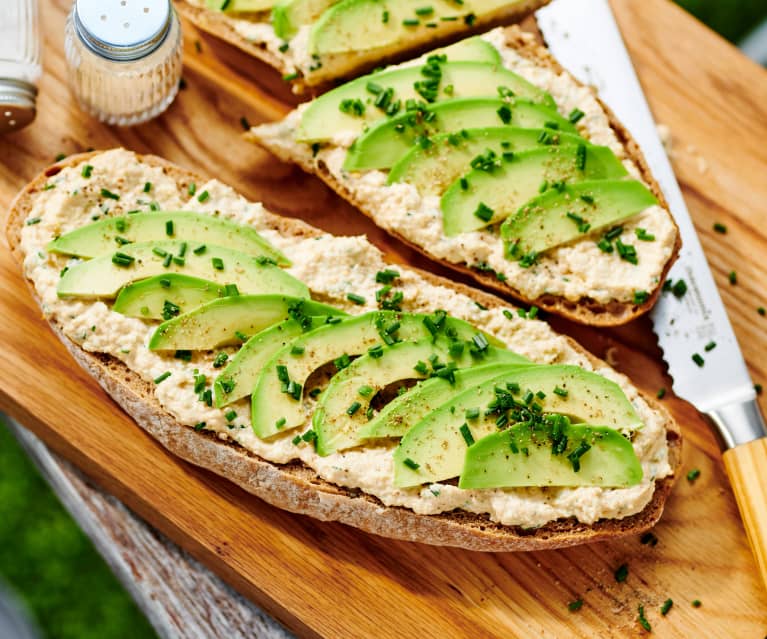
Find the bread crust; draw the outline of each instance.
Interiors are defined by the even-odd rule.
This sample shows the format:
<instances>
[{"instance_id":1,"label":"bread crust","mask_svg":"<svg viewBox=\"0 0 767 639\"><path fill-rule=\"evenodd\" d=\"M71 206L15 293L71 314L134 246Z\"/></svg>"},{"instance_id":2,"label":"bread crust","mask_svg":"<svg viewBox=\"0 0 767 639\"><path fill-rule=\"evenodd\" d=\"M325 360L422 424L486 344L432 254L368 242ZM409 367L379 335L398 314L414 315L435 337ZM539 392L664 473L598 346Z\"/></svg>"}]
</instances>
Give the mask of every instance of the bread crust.
<instances>
[{"instance_id":1,"label":"bread crust","mask_svg":"<svg viewBox=\"0 0 767 639\"><path fill-rule=\"evenodd\" d=\"M81 366L93 376L110 396L147 432L178 457L216 473L277 507L325 521L338 521L381 536L436 545L453 546L471 550L499 552L550 549L638 534L652 527L659 519L681 462L681 436L678 428L664 408L653 399L643 395L648 404L663 415L673 475L657 480L652 500L641 512L623 519L600 520L591 526L571 519L554 521L539 528L526 530L517 526L503 526L493 522L486 516L457 511L435 515L419 515L406 508L385 506L376 498L358 491L337 486L319 478L312 469L300 462L277 464L264 460L235 443L222 441L212 433L198 432L177 422L155 399L151 386L119 360L109 355L86 352L64 335L54 322L50 326ZM64 168L84 162L99 152L72 156L46 169L23 189L12 202L6 225L6 232L13 255L21 263L24 257L20 247L21 230L36 194L43 190L49 179ZM500 298L419 270L425 282L453 288L458 293L467 294L488 307L506 305ZM184 189L192 182L202 183L206 179L155 156L137 156L141 162L160 167ZM268 223L282 233L298 238L317 236L320 231L301 221L268 214ZM602 363L570 338L566 338L572 347L582 353L593 363ZM27 279L32 294L39 303L33 284Z\"/></svg>"},{"instance_id":2,"label":"bread crust","mask_svg":"<svg viewBox=\"0 0 767 639\"><path fill-rule=\"evenodd\" d=\"M532 299L514 287L511 279L501 283L493 274L478 271L465 265L446 261L430 253L428 248L415 243L396 231L386 229L388 233L424 255L448 268L455 270L471 277L488 289L506 296L511 296L520 301L583 324L595 326L617 326L630 322L650 310L657 300L669 270L677 258L681 247L681 239L676 223L672 218L676 231L675 241L671 256L665 265L657 286L642 304L626 303L615 301L605 304L588 297L572 301L553 295L545 295ZM316 167L311 161L300 158L290 157L271 146L258 136L257 128L245 134L246 138L257 143L283 159L298 164L305 171L316 175L364 214L375 221L374 212L366 204L355 197L343 183L336 179L321 161ZM668 204L638 145L626 128L620 123L613 113L599 98L594 89L590 89L607 115L612 129L625 148L628 156L637 166L643 179L663 207L668 209ZM541 46L531 35L514 26L505 30L506 44L527 58L558 73L567 73L545 47Z\"/></svg>"},{"instance_id":3,"label":"bread crust","mask_svg":"<svg viewBox=\"0 0 767 639\"><path fill-rule=\"evenodd\" d=\"M295 93L301 94L310 89L319 91L330 88L337 81L359 75L379 66L403 61L427 51L485 31L491 28L521 21L551 0L524 0L516 4L497 11L476 21L471 28L461 22L441 24L442 29L451 28L435 38L432 33L427 41L414 41L408 45L403 44L394 54L382 56L379 50L356 52L334 56L332 60L328 60L318 69L306 76L300 76L290 81ZM202 31L218 37L271 66L284 75L291 71L280 57L271 52L264 43L252 42L238 33L232 23L232 19L224 13L197 6L185 0L176 0L175 5L180 13ZM263 22L269 22L268 16L263 16Z\"/></svg>"}]
</instances>

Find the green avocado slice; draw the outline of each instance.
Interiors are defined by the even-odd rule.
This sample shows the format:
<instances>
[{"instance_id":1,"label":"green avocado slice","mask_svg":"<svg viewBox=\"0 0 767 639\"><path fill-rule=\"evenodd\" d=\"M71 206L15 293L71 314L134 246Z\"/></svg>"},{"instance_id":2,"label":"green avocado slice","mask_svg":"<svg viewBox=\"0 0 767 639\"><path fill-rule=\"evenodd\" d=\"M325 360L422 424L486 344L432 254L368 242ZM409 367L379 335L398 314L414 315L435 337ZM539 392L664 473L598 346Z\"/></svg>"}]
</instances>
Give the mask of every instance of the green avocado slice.
<instances>
[{"instance_id":1,"label":"green avocado slice","mask_svg":"<svg viewBox=\"0 0 767 639\"><path fill-rule=\"evenodd\" d=\"M268 11L272 8L273 0L206 0L206 4L207 8L228 13L251 13Z\"/></svg>"},{"instance_id":2,"label":"green avocado slice","mask_svg":"<svg viewBox=\"0 0 767 639\"><path fill-rule=\"evenodd\" d=\"M284 255L270 244L251 227L208 214L185 211L158 211L149 213L139 213L107 218L82 226L51 241L47 247L47 251L87 258L99 256L118 250L133 243L141 243L153 241L176 240L188 242L190 251L210 243L248 254L272 259L280 265L289 266L290 262Z\"/></svg>"},{"instance_id":3,"label":"green avocado slice","mask_svg":"<svg viewBox=\"0 0 767 639\"><path fill-rule=\"evenodd\" d=\"M508 257L532 256L544 251L579 238L586 232L592 232L619 223L656 204L657 200L649 189L636 180L591 180L567 185L560 191L550 189L542 195L531 200L503 223L500 228L501 236L506 243Z\"/></svg>"},{"instance_id":4,"label":"green avocado slice","mask_svg":"<svg viewBox=\"0 0 767 639\"><path fill-rule=\"evenodd\" d=\"M295 319L291 318L269 327L252 336L233 357L217 377L214 383L215 405L220 408L251 394L257 380L267 362L280 350L309 330L316 328L325 323L328 316L306 316L304 324ZM340 311L336 311L336 315L346 315Z\"/></svg>"},{"instance_id":5,"label":"green avocado slice","mask_svg":"<svg viewBox=\"0 0 767 639\"><path fill-rule=\"evenodd\" d=\"M264 367L251 395L252 409L252 424L256 435L265 438L303 424L306 419L306 412L301 401L306 381L312 372L332 360L340 370L351 362L350 358L366 352L383 353L384 348L399 341L427 338L433 335L447 334L461 341L476 339L490 345L499 345L498 341L481 333L467 322L447 317L443 313L432 316L384 311L367 313L313 329L276 353Z\"/></svg>"},{"instance_id":6,"label":"green avocado slice","mask_svg":"<svg viewBox=\"0 0 767 639\"><path fill-rule=\"evenodd\" d=\"M312 101L302 113L300 124L294 138L300 142L320 142L329 140L339 133L361 133L366 125L405 109L407 100L423 101L426 93L429 102L435 102L441 99L478 96L498 97L499 91L505 94L509 92L518 97L525 98L554 110L556 106L549 94L528 82L518 75L498 65L479 62L450 61L439 64L417 65L386 70L358 78L331 91ZM438 88L425 88L421 83L429 81L422 71L436 69L441 73L439 79L429 76ZM387 99L381 98L389 89L392 93ZM395 111L394 104L400 106ZM445 87L450 87L446 94Z\"/></svg>"},{"instance_id":7,"label":"green avocado slice","mask_svg":"<svg viewBox=\"0 0 767 639\"><path fill-rule=\"evenodd\" d=\"M252 256L241 252L207 243L203 251L196 252L185 242L173 241L128 244L112 253L96 257L68 268L64 271L57 287L58 297L103 298L114 298L123 287L133 282L151 277L177 273L209 280L221 285L236 284L239 291L244 294L276 293L301 297L309 297L308 289L304 284L266 258Z\"/></svg>"},{"instance_id":8,"label":"green avocado slice","mask_svg":"<svg viewBox=\"0 0 767 639\"><path fill-rule=\"evenodd\" d=\"M383 407L381 411L359 429L358 436L360 440L367 439L393 437L401 437L413 426L438 407L447 402L453 397L488 380L505 376L515 371L519 366L532 365L527 359L511 351L495 349L491 363L474 366L456 371L453 383L446 379L435 377L422 381L402 395L394 399Z\"/></svg>"},{"instance_id":9,"label":"green avocado slice","mask_svg":"<svg viewBox=\"0 0 767 639\"><path fill-rule=\"evenodd\" d=\"M510 374L483 383L456 396L430 413L405 433L394 453L395 486L401 487L412 486L456 477L460 474L469 441L479 439L498 430L499 426L529 420L530 416L548 413L563 414L578 422L603 424L624 431L634 430L642 426L642 422L630 402L617 384L597 374L574 366L560 365L522 367ZM462 430L470 432L470 439Z\"/></svg>"},{"instance_id":10,"label":"green avocado slice","mask_svg":"<svg viewBox=\"0 0 767 639\"><path fill-rule=\"evenodd\" d=\"M504 431L489 434L467 448L458 486L464 489L561 486L566 487L589 486L612 487L626 487L640 483L643 476L642 466L629 440L616 430L602 426L565 423L554 438L550 425L518 424Z\"/></svg>"},{"instance_id":11,"label":"green avocado slice","mask_svg":"<svg viewBox=\"0 0 767 639\"><path fill-rule=\"evenodd\" d=\"M507 359L524 359L512 353L506 358L507 351L488 346L480 352L472 352L461 343L452 351L450 339L440 338L397 343L386 349L381 356L362 355L333 377L328 387L321 395L313 414L313 429L317 436L316 451L323 456L358 445L363 442L358 433L367 423L368 411L371 399L388 385L402 380L421 379L432 376L448 385L455 384L456 369Z\"/></svg>"},{"instance_id":12,"label":"green avocado slice","mask_svg":"<svg viewBox=\"0 0 767 639\"><path fill-rule=\"evenodd\" d=\"M322 14L326 10L338 2L338 0L280 0L273 6L271 17L271 22L277 37L287 41L294 37L301 26L313 24Z\"/></svg>"},{"instance_id":13,"label":"green avocado slice","mask_svg":"<svg viewBox=\"0 0 767 639\"><path fill-rule=\"evenodd\" d=\"M494 224L513 214L547 188L554 188L566 182L575 182L589 179L620 178L627 174L626 169L609 148L581 142L577 145L550 145L542 148L500 155L488 152L471 162L474 168L463 177L453 182L443 195L440 202L443 215L443 227L446 236L453 236Z\"/></svg>"},{"instance_id":14,"label":"green avocado slice","mask_svg":"<svg viewBox=\"0 0 767 639\"><path fill-rule=\"evenodd\" d=\"M578 135L550 129L536 128L521 128L514 126L503 126L463 130L458 133L439 134L430 139L432 143L426 148L416 145L396 162L389 172L387 183L403 182L416 187L421 195L442 195L452 183L469 170L471 162L481 154L493 151L499 159L506 153L513 153L542 148L549 145L576 146L584 141Z\"/></svg>"},{"instance_id":15,"label":"green avocado slice","mask_svg":"<svg viewBox=\"0 0 767 639\"><path fill-rule=\"evenodd\" d=\"M463 0L459 3L454 0L435 0L423 5L407 0L343 0L324 12L313 27L310 35L309 48L310 52L318 55L337 54L353 55L357 52L379 52L381 56L391 55L401 48L403 42L414 44L425 43L437 37L459 33L476 19L491 20L507 12L510 5L518 4L523 0Z\"/></svg>"},{"instance_id":16,"label":"green avocado slice","mask_svg":"<svg viewBox=\"0 0 767 639\"><path fill-rule=\"evenodd\" d=\"M460 142L461 130L508 126L534 128L548 126L553 129L574 131L574 127L555 111L526 100L479 97L445 99L422 108L406 111L395 117L376 122L353 143L347 154L343 169L350 170L384 169L393 166L415 146L423 150L431 148L436 140L429 139L435 135L447 132L455 133L451 141ZM555 134L553 130L549 136L538 134L543 140L552 138Z\"/></svg>"},{"instance_id":17,"label":"green avocado slice","mask_svg":"<svg viewBox=\"0 0 767 639\"><path fill-rule=\"evenodd\" d=\"M115 311L127 316L145 319L168 319L168 308L177 309L177 313L185 313L215 299L238 293L236 286L228 288L211 281L177 273L170 273L140 280L127 285L119 293L112 308ZM170 306L165 302L171 302Z\"/></svg>"},{"instance_id":18,"label":"green avocado slice","mask_svg":"<svg viewBox=\"0 0 767 639\"><path fill-rule=\"evenodd\" d=\"M257 333L270 326L286 319L299 307L304 314L315 316L334 316L344 313L324 304L307 299L277 295L240 295L215 300L207 303L185 314L176 316L162 323L154 332L149 342L149 350L206 350L229 344L241 344Z\"/></svg>"}]
</instances>

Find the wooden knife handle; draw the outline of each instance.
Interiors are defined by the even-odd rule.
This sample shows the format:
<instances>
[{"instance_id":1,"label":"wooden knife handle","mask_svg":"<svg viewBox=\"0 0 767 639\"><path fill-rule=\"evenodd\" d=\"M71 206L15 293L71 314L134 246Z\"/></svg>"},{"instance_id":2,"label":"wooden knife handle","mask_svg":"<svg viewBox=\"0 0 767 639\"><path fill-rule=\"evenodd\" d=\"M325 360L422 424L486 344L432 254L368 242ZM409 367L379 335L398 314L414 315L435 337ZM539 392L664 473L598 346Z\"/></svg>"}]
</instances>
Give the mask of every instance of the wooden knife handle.
<instances>
[{"instance_id":1,"label":"wooden knife handle","mask_svg":"<svg viewBox=\"0 0 767 639\"><path fill-rule=\"evenodd\" d=\"M731 448L723 453L724 464L732 486L745 528L765 586L767 586L767 438L762 438Z\"/></svg>"}]
</instances>

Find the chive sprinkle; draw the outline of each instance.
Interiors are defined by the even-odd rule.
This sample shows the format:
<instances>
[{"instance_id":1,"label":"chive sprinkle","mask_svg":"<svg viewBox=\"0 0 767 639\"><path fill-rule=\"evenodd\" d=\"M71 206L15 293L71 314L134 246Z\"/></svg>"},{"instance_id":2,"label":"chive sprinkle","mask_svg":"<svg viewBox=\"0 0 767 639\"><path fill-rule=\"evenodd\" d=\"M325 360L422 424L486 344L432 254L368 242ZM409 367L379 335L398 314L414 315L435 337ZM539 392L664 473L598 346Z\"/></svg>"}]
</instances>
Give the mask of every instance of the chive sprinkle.
<instances>
[{"instance_id":1,"label":"chive sprinkle","mask_svg":"<svg viewBox=\"0 0 767 639\"><path fill-rule=\"evenodd\" d=\"M143 191L144 193L148 193L151 191L152 187L152 183L151 182L147 182L144 184Z\"/></svg>"},{"instance_id":2,"label":"chive sprinkle","mask_svg":"<svg viewBox=\"0 0 767 639\"><path fill-rule=\"evenodd\" d=\"M188 195L193 197L196 192L196 184L193 182L191 182L188 187Z\"/></svg>"},{"instance_id":3,"label":"chive sprinkle","mask_svg":"<svg viewBox=\"0 0 767 639\"><path fill-rule=\"evenodd\" d=\"M101 196L105 198L116 200L120 200L120 195L112 192L107 189L102 187L100 191Z\"/></svg>"},{"instance_id":4,"label":"chive sprinkle","mask_svg":"<svg viewBox=\"0 0 767 639\"><path fill-rule=\"evenodd\" d=\"M205 189L198 197L198 202L202 203L206 201L209 197L209 192Z\"/></svg>"},{"instance_id":5,"label":"chive sprinkle","mask_svg":"<svg viewBox=\"0 0 767 639\"><path fill-rule=\"evenodd\" d=\"M699 599L696 599L691 602L691 603L693 607L697 608L701 607L702 603Z\"/></svg>"},{"instance_id":6,"label":"chive sprinkle","mask_svg":"<svg viewBox=\"0 0 767 639\"><path fill-rule=\"evenodd\" d=\"M728 276L729 282L732 286L733 285L737 284L737 274L735 270L729 272Z\"/></svg>"},{"instance_id":7,"label":"chive sprinkle","mask_svg":"<svg viewBox=\"0 0 767 639\"><path fill-rule=\"evenodd\" d=\"M374 389L370 386L366 385L364 385L358 388L358 394L364 397L367 397L371 395Z\"/></svg>"},{"instance_id":8,"label":"chive sprinkle","mask_svg":"<svg viewBox=\"0 0 767 639\"><path fill-rule=\"evenodd\" d=\"M174 234L174 222L171 220L167 220L165 223L165 231L167 236L173 236Z\"/></svg>"},{"instance_id":9,"label":"chive sprinkle","mask_svg":"<svg viewBox=\"0 0 767 639\"><path fill-rule=\"evenodd\" d=\"M359 401L355 401L347 408L346 413L350 416L352 416L358 412L358 411L361 407L361 403Z\"/></svg>"},{"instance_id":10,"label":"chive sprinkle","mask_svg":"<svg viewBox=\"0 0 767 639\"><path fill-rule=\"evenodd\" d=\"M620 565L614 574L615 581L619 583L625 582L628 576L629 569L628 568L628 564L625 563Z\"/></svg>"},{"instance_id":11,"label":"chive sprinkle","mask_svg":"<svg viewBox=\"0 0 767 639\"><path fill-rule=\"evenodd\" d=\"M651 625L645 616L644 607L642 604L639 604L638 609L638 620L643 629L651 633L652 628Z\"/></svg>"},{"instance_id":12,"label":"chive sprinkle","mask_svg":"<svg viewBox=\"0 0 767 639\"><path fill-rule=\"evenodd\" d=\"M81 172L82 177L86 178L90 178L92 174L92 172L94 168L92 165L86 164L83 168Z\"/></svg>"},{"instance_id":13,"label":"chive sprinkle","mask_svg":"<svg viewBox=\"0 0 767 639\"><path fill-rule=\"evenodd\" d=\"M230 422L234 420L236 418L237 414L235 410L229 410L225 415L225 419Z\"/></svg>"},{"instance_id":14,"label":"chive sprinkle","mask_svg":"<svg viewBox=\"0 0 767 639\"><path fill-rule=\"evenodd\" d=\"M159 384L171 376L171 372L170 371L166 371L157 377L153 380L155 384Z\"/></svg>"},{"instance_id":15,"label":"chive sprinkle","mask_svg":"<svg viewBox=\"0 0 767 639\"><path fill-rule=\"evenodd\" d=\"M573 601L569 602L567 607L570 612L575 612L581 609L583 605L583 600L579 598Z\"/></svg>"},{"instance_id":16,"label":"chive sprinkle","mask_svg":"<svg viewBox=\"0 0 767 639\"><path fill-rule=\"evenodd\" d=\"M717 346L716 342L712 341L711 341L705 345L704 349L706 352L710 352L712 350Z\"/></svg>"},{"instance_id":17,"label":"chive sprinkle","mask_svg":"<svg viewBox=\"0 0 767 639\"><path fill-rule=\"evenodd\" d=\"M112 256L111 260L116 266L125 267L131 266L135 260L134 257L121 252L117 252Z\"/></svg>"},{"instance_id":18,"label":"chive sprinkle","mask_svg":"<svg viewBox=\"0 0 767 639\"><path fill-rule=\"evenodd\" d=\"M662 399L665 397L666 393L667 392L665 387L662 387L657 391L656 396L658 399Z\"/></svg>"},{"instance_id":19,"label":"chive sprinkle","mask_svg":"<svg viewBox=\"0 0 767 639\"><path fill-rule=\"evenodd\" d=\"M583 118L586 114L581 110L575 107L570 113L568 117L569 121L573 124L575 124Z\"/></svg>"},{"instance_id":20,"label":"chive sprinkle","mask_svg":"<svg viewBox=\"0 0 767 639\"><path fill-rule=\"evenodd\" d=\"M492 218L494 214L494 210L482 202L480 202L477 209L474 212L474 216L478 218L484 222L489 222Z\"/></svg>"},{"instance_id":21,"label":"chive sprinkle","mask_svg":"<svg viewBox=\"0 0 767 639\"><path fill-rule=\"evenodd\" d=\"M754 383L754 388L755 392L757 395L761 395L763 391L763 387L762 384L758 383L756 383L755 385Z\"/></svg>"},{"instance_id":22,"label":"chive sprinkle","mask_svg":"<svg viewBox=\"0 0 767 639\"><path fill-rule=\"evenodd\" d=\"M726 234L727 232L727 226L721 223L717 222L713 224L713 230L718 233L721 234Z\"/></svg>"},{"instance_id":23,"label":"chive sprinkle","mask_svg":"<svg viewBox=\"0 0 767 639\"><path fill-rule=\"evenodd\" d=\"M700 367L704 366L705 362L704 358L699 354L698 353L694 353L691 358L695 363L697 365Z\"/></svg>"},{"instance_id":24,"label":"chive sprinkle","mask_svg":"<svg viewBox=\"0 0 767 639\"><path fill-rule=\"evenodd\" d=\"M693 483L698 479L701 473L700 469L694 468L696 469L692 469L687 473L686 477L688 482Z\"/></svg>"},{"instance_id":25,"label":"chive sprinkle","mask_svg":"<svg viewBox=\"0 0 767 639\"><path fill-rule=\"evenodd\" d=\"M660 609L660 610L662 616L666 616L671 609L673 605L673 599L669 598L665 600Z\"/></svg>"},{"instance_id":26,"label":"chive sprinkle","mask_svg":"<svg viewBox=\"0 0 767 639\"><path fill-rule=\"evenodd\" d=\"M568 391L558 386L556 386L553 391L556 395L563 397L567 397L568 395Z\"/></svg>"},{"instance_id":27,"label":"chive sprinkle","mask_svg":"<svg viewBox=\"0 0 767 639\"><path fill-rule=\"evenodd\" d=\"M765 309L766 308L761 306L757 308L757 311L760 316L764 316L767 314L767 310Z\"/></svg>"},{"instance_id":28,"label":"chive sprinkle","mask_svg":"<svg viewBox=\"0 0 767 639\"><path fill-rule=\"evenodd\" d=\"M366 301L365 297L354 293L347 294L347 300L348 300L357 305L365 305Z\"/></svg>"},{"instance_id":29,"label":"chive sprinkle","mask_svg":"<svg viewBox=\"0 0 767 639\"><path fill-rule=\"evenodd\" d=\"M403 460L403 464L409 468L413 470L417 470L420 466L420 464L419 464L410 458L406 458Z\"/></svg>"},{"instance_id":30,"label":"chive sprinkle","mask_svg":"<svg viewBox=\"0 0 767 639\"><path fill-rule=\"evenodd\" d=\"M223 260L219 257L213 257L211 261L213 268L217 270L224 270L224 264Z\"/></svg>"},{"instance_id":31,"label":"chive sprinkle","mask_svg":"<svg viewBox=\"0 0 767 639\"><path fill-rule=\"evenodd\" d=\"M420 23L419 19L407 18L402 21L403 26L418 26Z\"/></svg>"},{"instance_id":32,"label":"chive sprinkle","mask_svg":"<svg viewBox=\"0 0 767 639\"><path fill-rule=\"evenodd\" d=\"M464 423L459 429L464 440L467 446L471 446L476 442L467 423Z\"/></svg>"}]
</instances>

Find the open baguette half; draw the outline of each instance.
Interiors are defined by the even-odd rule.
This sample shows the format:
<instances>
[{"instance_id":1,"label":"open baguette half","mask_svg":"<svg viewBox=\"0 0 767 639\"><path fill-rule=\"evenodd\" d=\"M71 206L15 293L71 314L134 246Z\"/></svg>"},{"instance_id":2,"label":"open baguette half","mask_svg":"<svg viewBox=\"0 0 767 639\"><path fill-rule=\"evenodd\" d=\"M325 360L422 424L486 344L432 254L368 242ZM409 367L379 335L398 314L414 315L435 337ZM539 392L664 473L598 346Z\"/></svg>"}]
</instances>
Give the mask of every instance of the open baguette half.
<instances>
[{"instance_id":1,"label":"open baguette half","mask_svg":"<svg viewBox=\"0 0 767 639\"><path fill-rule=\"evenodd\" d=\"M308 33L300 33L285 42L276 35L269 12L238 14L213 10L206 7L204 0L176 0L175 5L180 13L198 28L223 40L271 66L288 79L298 94L310 88L323 88L338 80L355 76L381 65L401 61L435 47L442 46L492 27L520 22L550 0L517 0L486 14L482 14L469 26L463 21L435 21L435 28L421 29L389 46L312 57L308 48Z\"/></svg>"},{"instance_id":2,"label":"open baguette half","mask_svg":"<svg viewBox=\"0 0 767 639\"><path fill-rule=\"evenodd\" d=\"M579 132L592 142L610 147L622 162L631 166L630 173L645 184L659 201L654 213L662 244L637 241L628 227L624 236L627 243L636 244L641 268L653 261L641 287L630 286L621 282L621 274L633 277L639 272L632 269L614 253L608 255L596 249L599 236L592 233L567 245L553 249L535 268L512 270L511 262L502 257L501 240L497 235L474 232L458 235L445 244L438 209L408 184L385 185L386 177L381 171L346 172L342 167L347 147L332 141L312 150L309 144L297 142L294 136L305 104L281 122L256 126L245 135L284 160L299 164L305 171L315 174L382 228L425 255L472 277L490 289L587 325L607 326L624 324L648 311L657 300L668 272L678 255L681 244L679 233L662 193L634 139L592 89L581 84L558 64L551 54L530 35L515 26L502 30L498 29L483 36L501 51L517 60L520 73L529 80L539 73L562 92L563 102L559 101L560 113L566 117L574 104L589 105L588 114L579 125ZM494 257L496 269L506 268L503 281L497 274L469 263L468 255L481 255L472 260L481 264ZM598 275L593 277L578 270L584 263ZM536 268L547 277L543 282L536 280ZM639 302L633 293L641 289L642 298ZM588 244L589 253L577 253ZM632 218L640 221L646 212ZM386 215L382 211L391 204Z\"/></svg>"},{"instance_id":3,"label":"open baguette half","mask_svg":"<svg viewBox=\"0 0 767 639\"><path fill-rule=\"evenodd\" d=\"M639 533L651 527L659 518L681 460L680 432L663 407L640 393L623 377L566 337L556 335L543 322L509 317L508 322L516 328L518 346L534 349L526 335L550 336L551 344L539 357L545 361L576 361L617 381L646 418L658 425L668 473L650 483L651 497L639 512L620 518L600 519L586 525L573 518L558 519L534 528L497 524L486 515L459 510L421 516L408 508L384 505L381 500L355 488L348 488L323 480L314 469L298 460L281 463L270 462L219 433L199 432L192 428L193 418L182 423L158 401L158 385L151 382L153 374L140 374L113 355L85 350L41 296L40 288L29 280L30 287L56 333L77 360L139 425L177 456L215 472L275 506L323 520L336 520L375 534L399 539L485 551L533 550L566 546ZM186 193L193 182L210 193L212 201L228 188L155 157L134 155L118 149L102 155L95 153L74 156L45 170L14 199L7 222L7 237L15 257L24 264L28 279L37 260L51 259L24 249L24 231L33 228L26 222L46 213L39 202L50 202L52 184L63 175L78 176L86 164L95 165L89 186L78 190L69 212L84 208L83 200L99 205L98 191L104 187L123 193L123 200L129 200L128 187L140 193L145 176L153 177L156 191ZM493 314L505 304L499 298L448 281L428 273L398 266L404 276L432 293L465 300L469 307L478 303L490 310L473 312ZM294 244L337 240L300 221L283 218L258 209L257 229L271 239L282 238L282 251ZM336 303L337 297L312 289L313 297ZM115 174L109 180L99 178L100 172ZM360 238L348 238L363 246L368 245ZM380 255L370 246L368 256ZM374 269L385 263L369 265Z\"/></svg>"}]
</instances>

